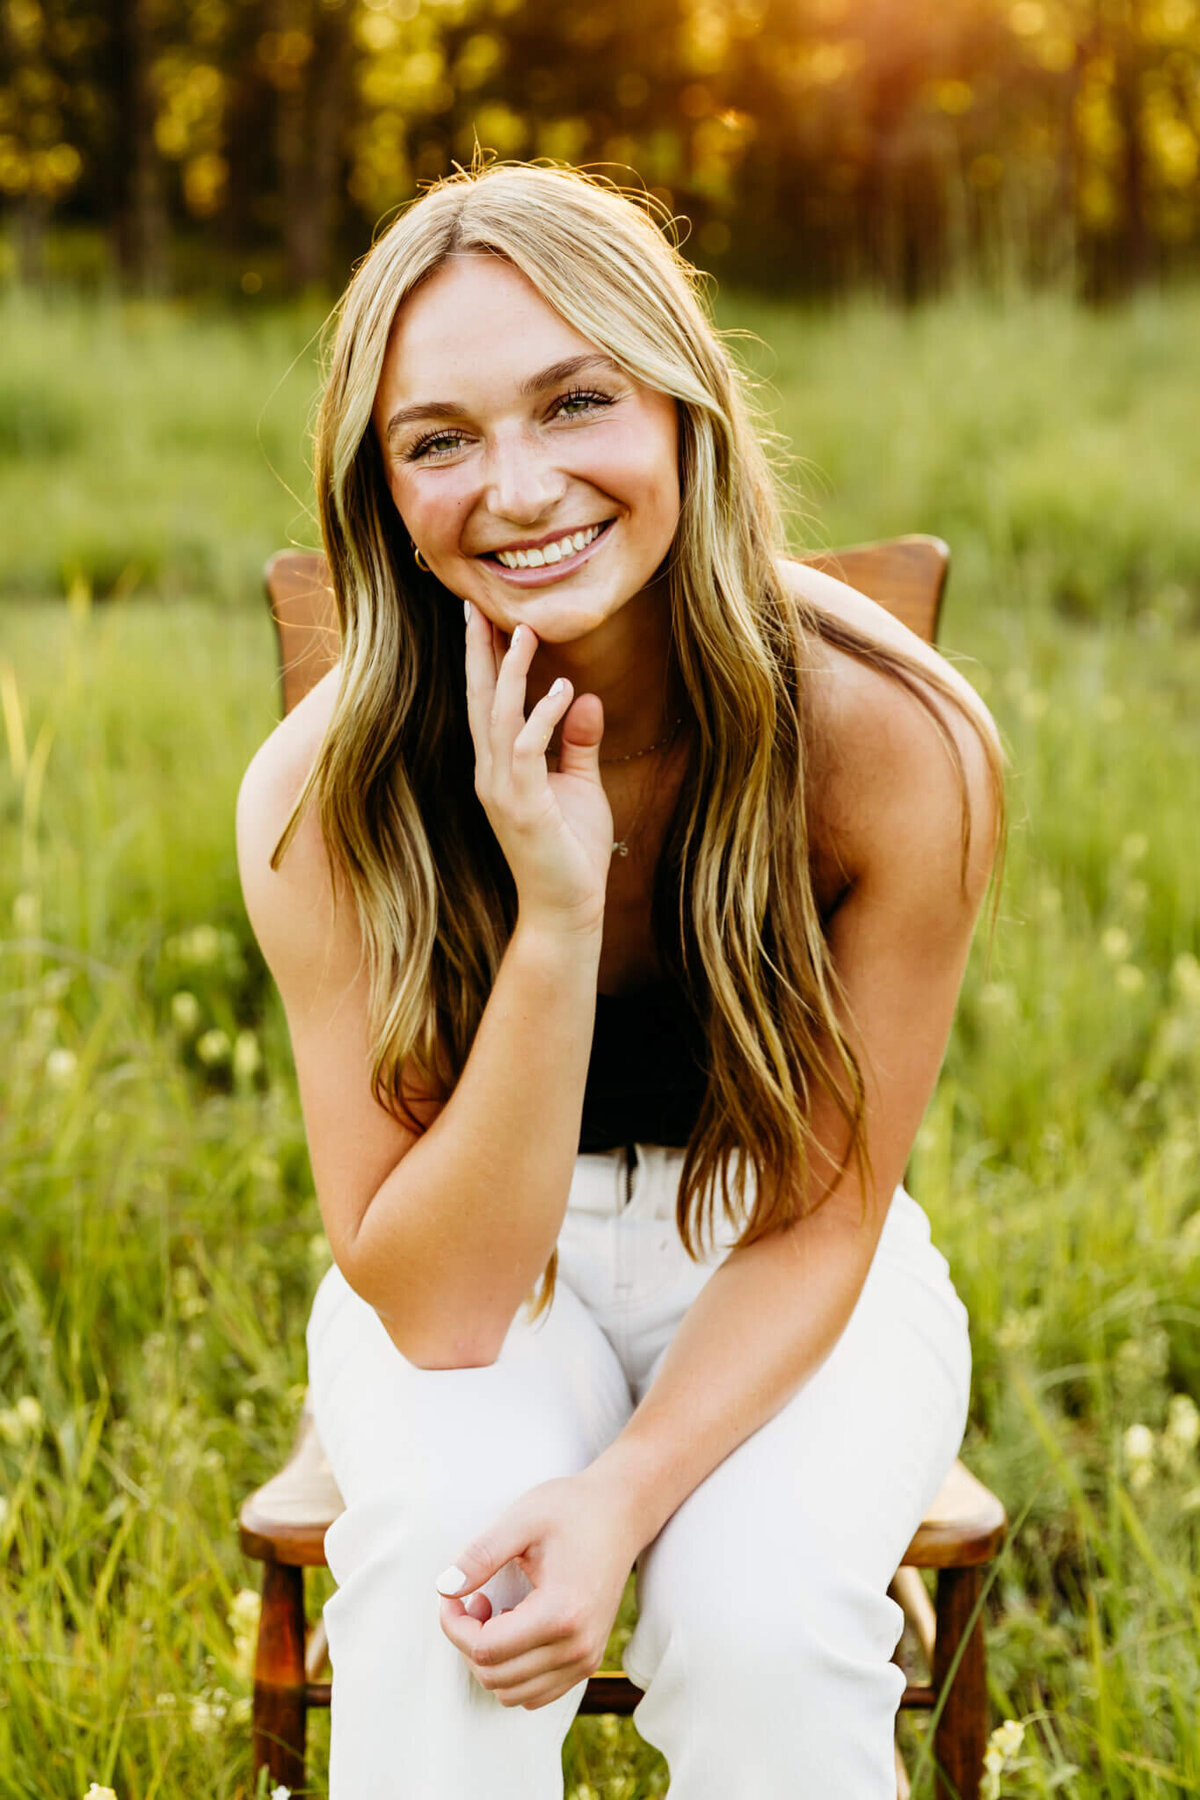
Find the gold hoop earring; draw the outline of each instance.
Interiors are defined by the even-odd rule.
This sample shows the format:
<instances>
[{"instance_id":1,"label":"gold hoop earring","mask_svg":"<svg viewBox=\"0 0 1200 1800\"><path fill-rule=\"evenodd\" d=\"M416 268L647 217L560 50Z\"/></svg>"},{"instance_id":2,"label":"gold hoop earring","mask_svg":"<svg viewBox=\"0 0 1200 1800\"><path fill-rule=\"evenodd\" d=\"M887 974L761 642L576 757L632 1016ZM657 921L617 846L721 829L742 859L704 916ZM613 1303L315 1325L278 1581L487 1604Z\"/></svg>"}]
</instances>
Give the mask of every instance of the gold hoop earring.
<instances>
[{"instance_id":1,"label":"gold hoop earring","mask_svg":"<svg viewBox=\"0 0 1200 1800\"><path fill-rule=\"evenodd\" d=\"M423 557L421 552L411 539L413 554L415 562L418 568L425 572L431 572L430 567Z\"/></svg>"}]
</instances>

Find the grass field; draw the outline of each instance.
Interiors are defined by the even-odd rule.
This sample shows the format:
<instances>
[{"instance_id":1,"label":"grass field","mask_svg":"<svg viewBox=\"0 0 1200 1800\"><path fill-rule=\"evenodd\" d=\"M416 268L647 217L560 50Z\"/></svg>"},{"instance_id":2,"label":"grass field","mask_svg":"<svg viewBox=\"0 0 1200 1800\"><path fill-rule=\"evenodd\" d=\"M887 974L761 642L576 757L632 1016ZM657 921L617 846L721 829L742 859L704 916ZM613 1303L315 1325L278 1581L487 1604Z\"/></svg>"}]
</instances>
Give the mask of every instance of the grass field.
<instances>
[{"instance_id":1,"label":"grass field","mask_svg":"<svg viewBox=\"0 0 1200 1800\"><path fill-rule=\"evenodd\" d=\"M10 296L0 304L0 589L0 1142L0 1797L80 1800L95 1781L127 1800L265 1795L249 1767L247 1655L254 1574L236 1548L235 1509L287 1444L303 1390L306 1307L328 1256L311 1187L283 1019L243 918L232 850L232 805L243 766L274 720L274 644L256 586L262 557L281 542L312 542L302 459L315 318L80 308ZM1200 1332L1200 513L1200 447L1191 400L1200 385L1200 293L1084 317L1054 299L948 303L899 317L866 303L836 315L731 300L724 313L769 341L752 359L777 390L777 421L802 456L796 537L835 543L912 528L943 533L956 555L943 635L997 713L1011 754L1012 839L991 960L978 947L940 1086L919 1137L912 1176L972 1316L976 1374L967 1457L1021 1521L988 1597L993 1719L1026 1724L995 1794L1157 1800L1200 1792ZM624 1722L590 1721L573 1732L564 1759L572 1800L634 1800L666 1790L663 1765ZM313 1793L322 1793L324 1720L314 1728Z\"/></svg>"}]
</instances>

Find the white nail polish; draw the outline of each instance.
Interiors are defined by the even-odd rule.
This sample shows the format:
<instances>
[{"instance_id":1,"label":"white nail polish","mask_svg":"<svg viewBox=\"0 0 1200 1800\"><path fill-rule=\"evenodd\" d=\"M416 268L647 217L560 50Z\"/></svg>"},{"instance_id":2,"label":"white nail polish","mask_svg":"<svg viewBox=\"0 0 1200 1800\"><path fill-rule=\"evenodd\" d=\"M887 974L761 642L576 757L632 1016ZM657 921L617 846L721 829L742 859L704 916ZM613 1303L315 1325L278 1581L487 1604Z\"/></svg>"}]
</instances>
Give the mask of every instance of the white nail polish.
<instances>
[{"instance_id":1,"label":"white nail polish","mask_svg":"<svg viewBox=\"0 0 1200 1800\"><path fill-rule=\"evenodd\" d=\"M565 687L565 683L564 679L560 677L555 679L548 691L548 697L556 697Z\"/></svg>"},{"instance_id":2,"label":"white nail polish","mask_svg":"<svg viewBox=\"0 0 1200 1800\"><path fill-rule=\"evenodd\" d=\"M520 639L523 628L519 623L514 629L510 638L510 648L516 648Z\"/></svg>"},{"instance_id":3,"label":"white nail polish","mask_svg":"<svg viewBox=\"0 0 1200 1800\"><path fill-rule=\"evenodd\" d=\"M465 621L469 621L471 614L471 603L469 601L464 601L464 617Z\"/></svg>"},{"instance_id":4,"label":"white nail polish","mask_svg":"<svg viewBox=\"0 0 1200 1800\"><path fill-rule=\"evenodd\" d=\"M455 1565L451 1565L440 1574L435 1583L438 1592L447 1597L457 1595L467 1582L467 1575Z\"/></svg>"}]
</instances>

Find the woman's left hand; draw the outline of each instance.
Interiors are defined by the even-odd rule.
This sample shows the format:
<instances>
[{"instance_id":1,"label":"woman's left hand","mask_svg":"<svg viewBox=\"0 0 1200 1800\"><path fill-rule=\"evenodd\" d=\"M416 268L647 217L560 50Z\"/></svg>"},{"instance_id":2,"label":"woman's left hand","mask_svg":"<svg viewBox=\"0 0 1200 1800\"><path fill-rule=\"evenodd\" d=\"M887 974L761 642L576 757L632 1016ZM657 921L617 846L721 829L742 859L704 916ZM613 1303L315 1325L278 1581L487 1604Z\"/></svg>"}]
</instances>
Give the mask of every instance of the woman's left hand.
<instances>
[{"instance_id":1,"label":"woman's left hand","mask_svg":"<svg viewBox=\"0 0 1200 1800\"><path fill-rule=\"evenodd\" d=\"M475 1679L505 1706L541 1707L560 1697L599 1668L629 1572L642 1545L628 1501L613 1484L585 1470L577 1476L552 1480L534 1487L503 1512L437 1581L439 1590L450 1587L459 1571L465 1578L454 1597L441 1599L441 1630L464 1656ZM494 1617L488 1597L474 1592L510 1561L515 1561L533 1588L515 1607Z\"/></svg>"}]
</instances>

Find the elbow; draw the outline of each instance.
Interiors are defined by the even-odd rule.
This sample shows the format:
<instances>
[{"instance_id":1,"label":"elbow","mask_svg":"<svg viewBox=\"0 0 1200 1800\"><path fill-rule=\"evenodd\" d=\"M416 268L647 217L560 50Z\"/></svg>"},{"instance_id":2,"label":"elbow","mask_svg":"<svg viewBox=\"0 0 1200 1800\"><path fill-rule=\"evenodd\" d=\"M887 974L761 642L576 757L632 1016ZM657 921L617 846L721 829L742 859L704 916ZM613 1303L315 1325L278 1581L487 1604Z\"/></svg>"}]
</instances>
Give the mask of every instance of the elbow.
<instances>
[{"instance_id":1,"label":"elbow","mask_svg":"<svg viewBox=\"0 0 1200 1800\"><path fill-rule=\"evenodd\" d=\"M385 1300L369 1283L355 1290L372 1307L395 1349L412 1367L432 1371L489 1367L498 1360L511 1320L492 1319L476 1310L444 1304L423 1313L415 1308L395 1306L394 1296Z\"/></svg>"},{"instance_id":2,"label":"elbow","mask_svg":"<svg viewBox=\"0 0 1200 1800\"><path fill-rule=\"evenodd\" d=\"M494 1307L484 1308L444 1291L440 1296L406 1287L402 1292L377 1264L354 1254L357 1245L349 1245L338 1260L348 1286L373 1309L395 1349L413 1367L431 1371L489 1367L497 1361L516 1312L503 1316Z\"/></svg>"},{"instance_id":3,"label":"elbow","mask_svg":"<svg viewBox=\"0 0 1200 1800\"><path fill-rule=\"evenodd\" d=\"M498 1359L505 1335L482 1330L476 1321L464 1322L464 1329L458 1332L438 1331L432 1328L420 1329L411 1325L399 1326L376 1307L380 1321L397 1351L413 1367L432 1372L483 1368L492 1366Z\"/></svg>"}]
</instances>

